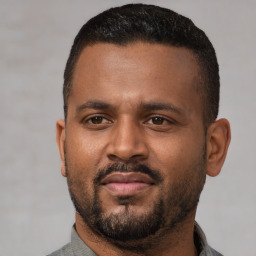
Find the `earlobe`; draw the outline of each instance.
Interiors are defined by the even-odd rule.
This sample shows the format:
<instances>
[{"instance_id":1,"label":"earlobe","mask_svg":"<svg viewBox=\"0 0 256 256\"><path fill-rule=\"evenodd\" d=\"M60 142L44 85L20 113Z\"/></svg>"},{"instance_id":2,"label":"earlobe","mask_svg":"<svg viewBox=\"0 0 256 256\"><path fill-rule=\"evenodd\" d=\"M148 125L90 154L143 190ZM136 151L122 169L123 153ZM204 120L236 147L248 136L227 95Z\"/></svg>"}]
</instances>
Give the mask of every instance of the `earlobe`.
<instances>
[{"instance_id":1,"label":"earlobe","mask_svg":"<svg viewBox=\"0 0 256 256\"><path fill-rule=\"evenodd\" d=\"M59 152L61 160L61 174L65 177L66 177L66 173L65 156L65 121L61 119L56 122L56 139L59 150Z\"/></svg>"},{"instance_id":2,"label":"earlobe","mask_svg":"<svg viewBox=\"0 0 256 256\"><path fill-rule=\"evenodd\" d=\"M231 137L230 125L227 119L219 119L210 125L207 131L207 174L212 177L217 176L220 172L225 160L227 152Z\"/></svg>"}]
</instances>

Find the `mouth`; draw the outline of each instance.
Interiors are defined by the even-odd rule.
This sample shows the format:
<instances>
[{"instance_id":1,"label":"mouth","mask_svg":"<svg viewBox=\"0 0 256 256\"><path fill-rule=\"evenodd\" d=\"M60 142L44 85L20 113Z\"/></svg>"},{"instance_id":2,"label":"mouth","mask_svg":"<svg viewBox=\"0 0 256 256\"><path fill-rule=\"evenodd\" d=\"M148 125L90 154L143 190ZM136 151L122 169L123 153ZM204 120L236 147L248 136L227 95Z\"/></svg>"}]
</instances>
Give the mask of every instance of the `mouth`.
<instances>
[{"instance_id":1,"label":"mouth","mask_svg":"<svg viewBox=\"0 0 256 256\"><path fill-rule=\"evenodd\" d=\"M128 173L124 173L116 172L118 173L113 173L109 175L102 180L101 185L107 190L114 196L125 197L129 196L133 196L146 190L155 184L152 178L151 179L148 175L141 173L137 173L132 172Z\"/></svg>"}]
</instances>

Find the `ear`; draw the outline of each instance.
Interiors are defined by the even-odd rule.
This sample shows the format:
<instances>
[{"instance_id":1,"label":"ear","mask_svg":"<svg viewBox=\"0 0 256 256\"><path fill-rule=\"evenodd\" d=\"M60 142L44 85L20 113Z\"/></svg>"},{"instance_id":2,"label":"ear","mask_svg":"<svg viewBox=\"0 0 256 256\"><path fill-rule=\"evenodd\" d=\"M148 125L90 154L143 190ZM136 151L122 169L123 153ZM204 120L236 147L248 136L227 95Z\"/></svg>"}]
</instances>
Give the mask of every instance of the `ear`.
<instances>
[{"instance_id":1,"label":"ear","mask_svg":"<svg viewBox=\"0 0 256 256\"><path fill-rule=\"evenodd\" d=\"M207 131L207 170L206 170L208 175L213 177L218 175L220 172L225 160L227 152L231 137L230 125L227 119L219 119L210 125Z\"/></svg>"},{"instance_id":2,"label":"ear","mask_svg":"<svg viewBox=\"0 0 256 256\"><path fill-rule=\"evenodd\" d=\"M65 177L66 177L66 173L65 156L65 121L61 119L56 122L56 139L59 150L59 152L61 160L61 174Z\"/></svg>"}]
</instances>

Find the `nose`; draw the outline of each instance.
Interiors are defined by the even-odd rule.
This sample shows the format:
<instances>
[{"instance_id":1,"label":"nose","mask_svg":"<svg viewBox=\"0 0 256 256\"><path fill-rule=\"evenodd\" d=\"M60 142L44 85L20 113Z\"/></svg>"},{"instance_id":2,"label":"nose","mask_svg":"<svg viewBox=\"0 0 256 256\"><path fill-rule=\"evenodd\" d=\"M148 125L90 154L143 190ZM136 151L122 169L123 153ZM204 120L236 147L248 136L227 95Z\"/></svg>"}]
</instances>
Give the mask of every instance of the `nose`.
<instances>
[{"instance_id":1,"label":"nose","mask_svg":"<svg viewBox=\"0 0 256 256\"><path fill-rule=\"evenodd\" d=\"M133 160L143 160L147 158L149 153L145 137L143 133L143 127L139 127L141 126L129 118L125 118L127 119L120 120L115 126L112 131L112 133L109 139L109 143L107 149L107 155L110 160L126 162Z\"/></svg>"}]
</instances>

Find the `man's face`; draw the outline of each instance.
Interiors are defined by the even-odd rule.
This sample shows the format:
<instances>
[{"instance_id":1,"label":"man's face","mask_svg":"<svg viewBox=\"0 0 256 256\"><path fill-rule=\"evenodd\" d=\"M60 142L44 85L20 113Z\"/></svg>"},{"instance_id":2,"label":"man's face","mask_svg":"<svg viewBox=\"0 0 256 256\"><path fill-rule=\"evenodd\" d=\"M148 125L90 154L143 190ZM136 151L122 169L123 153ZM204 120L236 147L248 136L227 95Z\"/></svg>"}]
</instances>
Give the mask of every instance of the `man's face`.
<instances>
[{"instance_id":1,"label":"man's face","mask_svg":"<svg viewBox=\"0 0 256 256\"><path fill-rule=\"evenodd\" d=\"M195 89L200 82L198 65L192 52L187 49L161 45L138 42L124 46L101 43L86 47L83 51L77 63L74 74L72 91L68 101L68 112L65 130L65 152L66 170L62 173L67 177L70 194L78 212L87 226L96 232L113 239L123 241L144 238L151 235L165 233L193 215L205 180L205 160L206 152L202 105L201 100Z\"/></svg>"}]
</instances>

